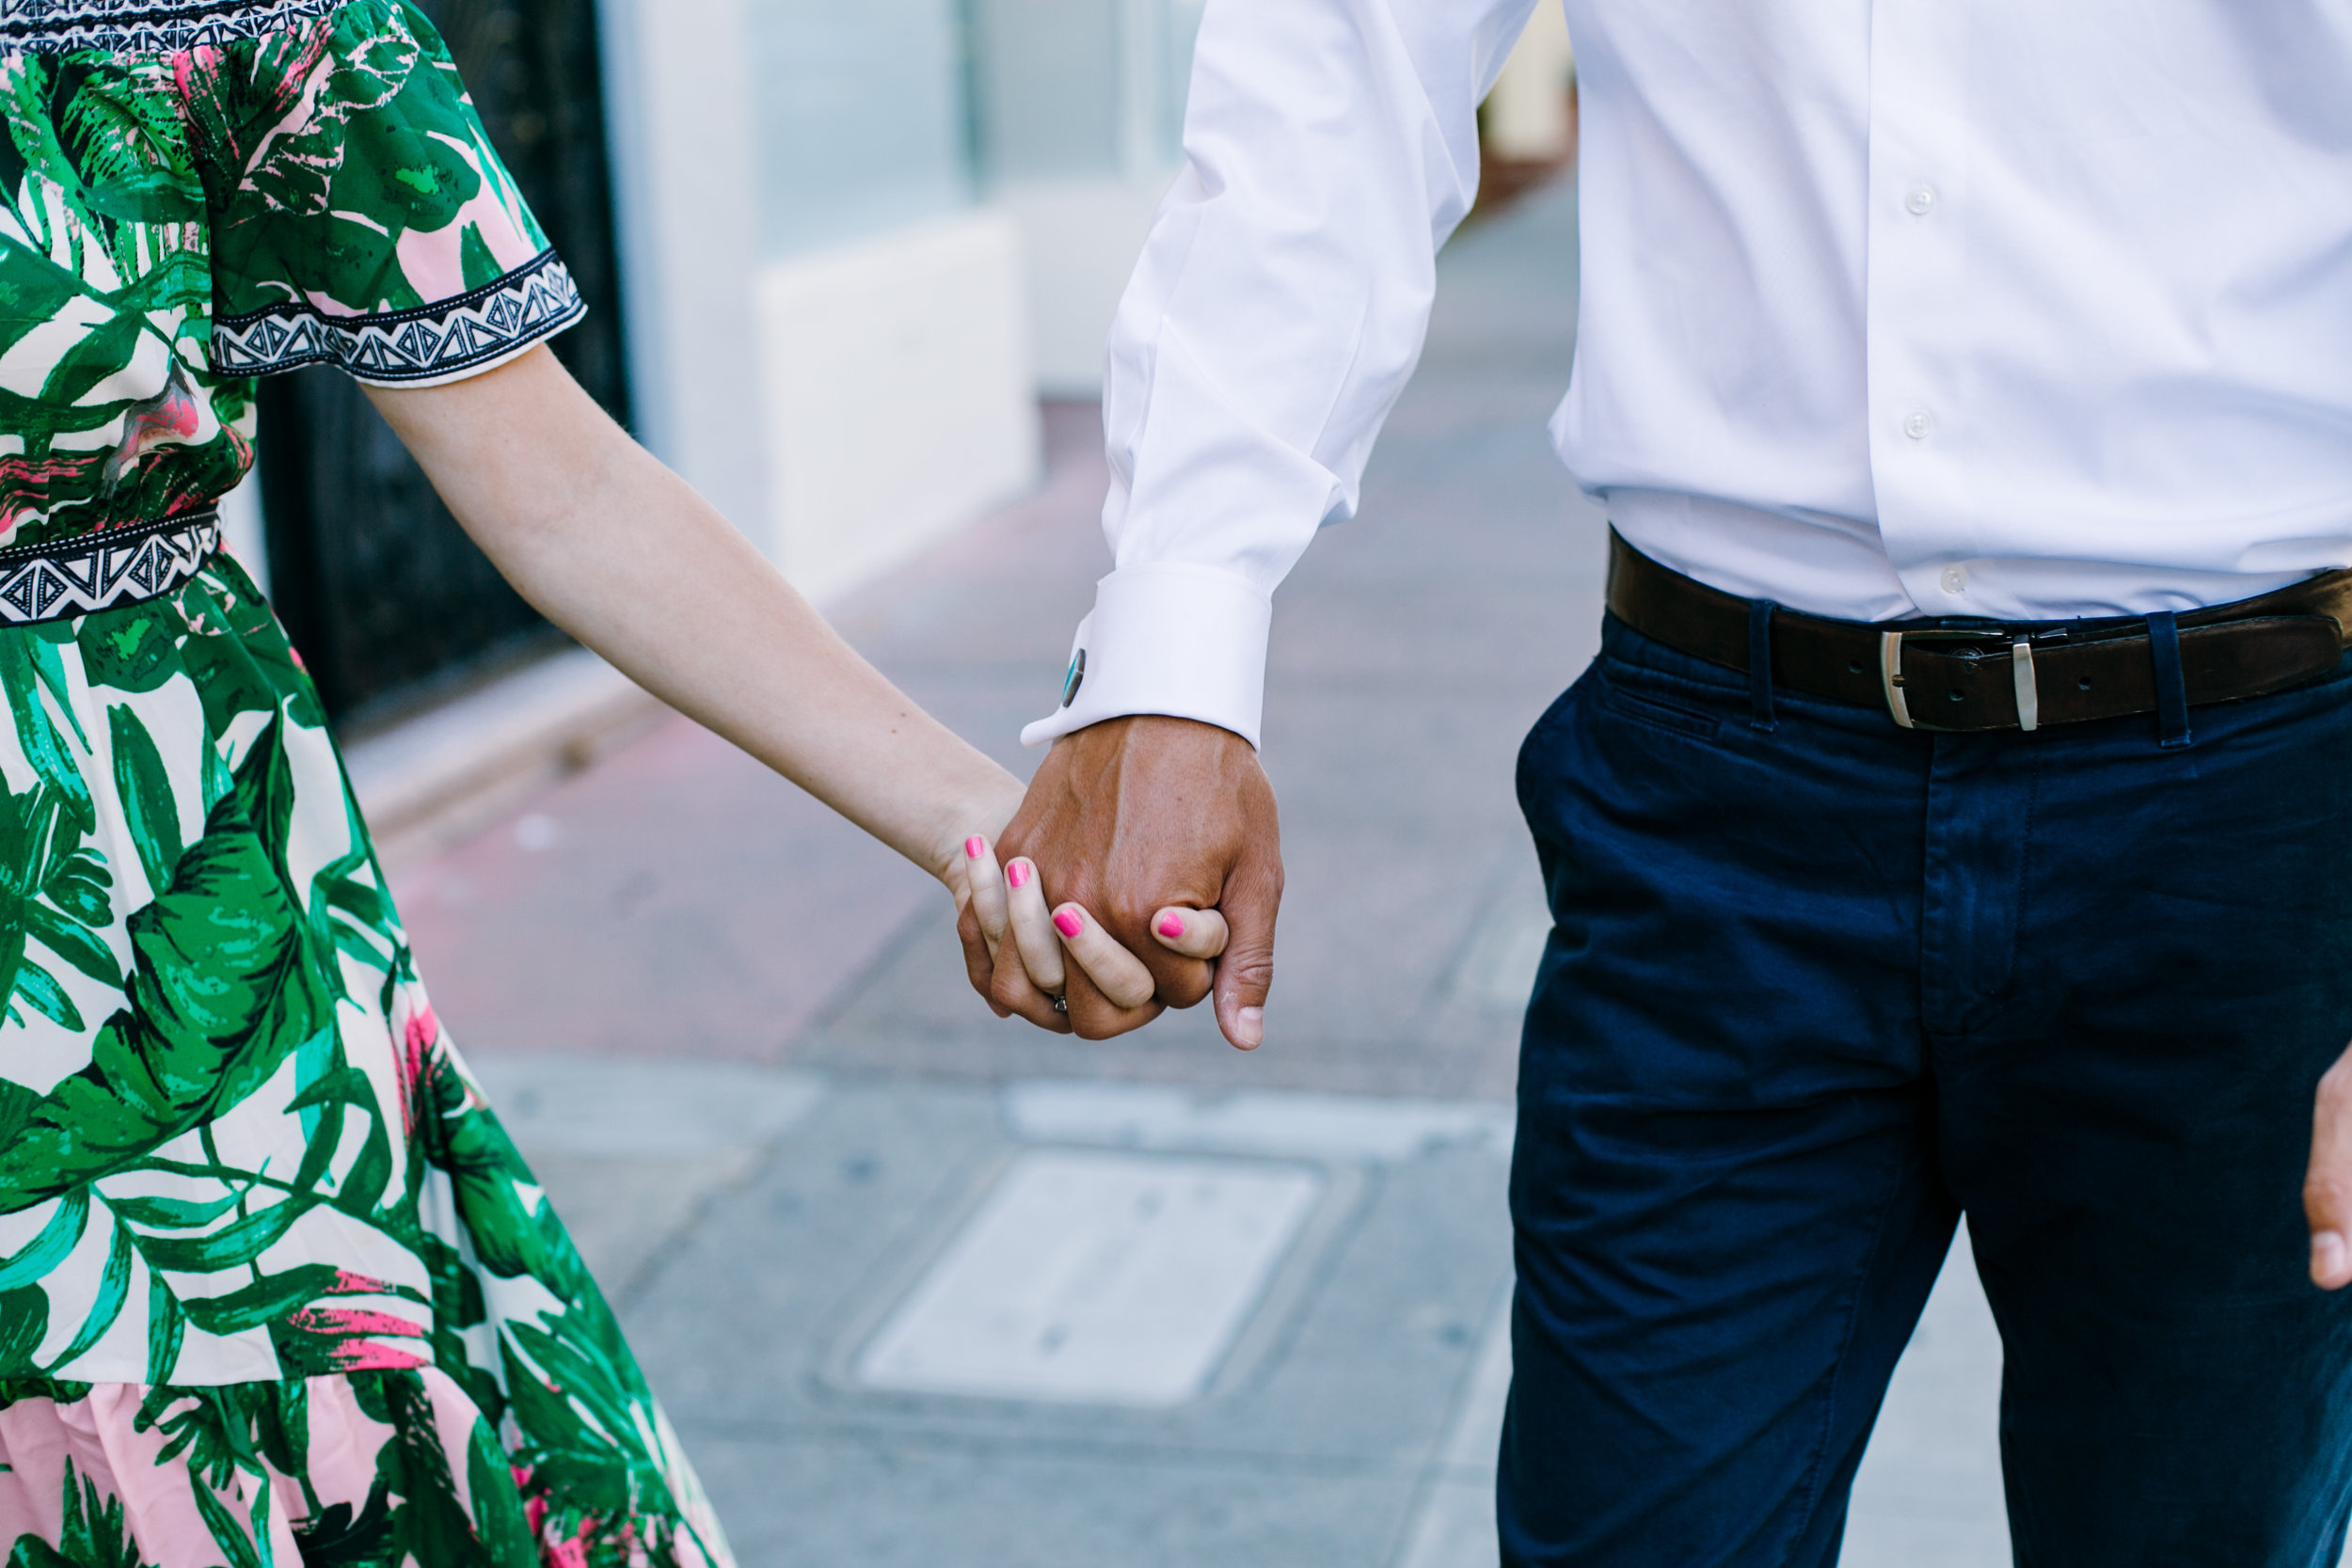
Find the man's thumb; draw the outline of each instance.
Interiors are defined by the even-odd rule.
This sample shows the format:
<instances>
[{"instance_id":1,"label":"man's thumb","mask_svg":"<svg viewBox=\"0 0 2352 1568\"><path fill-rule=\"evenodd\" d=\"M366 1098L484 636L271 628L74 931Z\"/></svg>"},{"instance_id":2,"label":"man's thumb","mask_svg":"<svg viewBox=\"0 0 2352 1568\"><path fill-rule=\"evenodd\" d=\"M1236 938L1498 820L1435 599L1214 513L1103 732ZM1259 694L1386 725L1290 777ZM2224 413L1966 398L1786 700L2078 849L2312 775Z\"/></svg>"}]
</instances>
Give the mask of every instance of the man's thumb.
<instances>
[{"instance_id":1,"label":"man's thumb","mask_svg":"<svg viewBox=\"0 0 2352 1568\"><path fill-rule=\"evenodd\" d=\"M2352 1282L2352 1053L2321 1079L2316 1099L2312 1142L2303 1196L2311 1237L2310 1271L2314 1285L2333 1291Z\"/></svg>"},{"instance_id":2,"label":"man's thumb","mask_svg":"<svg viewBox=\"0 0 2352 1568\"><path fill-rule=\"evenodd\" d=\"M1235 1048L1249 1052L1263 1044L1264 1006L1272 982L1275 929L1281 890L1281 870L1278 863L1245 864L1227 879L1219 907L1230 927L1230 941L1217 965L1215 986L1216 1009L1222 1033Z\"/></svg>"}]
</instances>

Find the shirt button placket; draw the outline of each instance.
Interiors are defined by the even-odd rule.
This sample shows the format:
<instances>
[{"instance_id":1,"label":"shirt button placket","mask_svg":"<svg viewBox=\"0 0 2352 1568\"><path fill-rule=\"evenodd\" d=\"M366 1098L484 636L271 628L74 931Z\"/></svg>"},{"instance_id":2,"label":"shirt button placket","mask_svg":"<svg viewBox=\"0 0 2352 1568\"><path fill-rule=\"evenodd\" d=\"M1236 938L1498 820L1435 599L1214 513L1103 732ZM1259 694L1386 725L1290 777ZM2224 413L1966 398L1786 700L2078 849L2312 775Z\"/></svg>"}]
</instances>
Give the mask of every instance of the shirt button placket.
<instances>
[{"instance_id":1,"label":"shirt button placket","mask_svg":"<svg viewBox=\"0 0 2352 1568\"><path fill-rule=\"evenodd\" d=\"M1971 552L1976 531L1966 480L1967 409L1953 400L1963 383L1967 329L1966 225L1955 230L1967 197L1969 87L1961 63L1969 58L1970 8L1919 0L1870 0L1868 230L1864 307L1873 491L1881 539L1913 602L1931 613L1952 613L1956 597L1971 593L1971 574L1948 563Z\"/></svg>"}]
</instances>

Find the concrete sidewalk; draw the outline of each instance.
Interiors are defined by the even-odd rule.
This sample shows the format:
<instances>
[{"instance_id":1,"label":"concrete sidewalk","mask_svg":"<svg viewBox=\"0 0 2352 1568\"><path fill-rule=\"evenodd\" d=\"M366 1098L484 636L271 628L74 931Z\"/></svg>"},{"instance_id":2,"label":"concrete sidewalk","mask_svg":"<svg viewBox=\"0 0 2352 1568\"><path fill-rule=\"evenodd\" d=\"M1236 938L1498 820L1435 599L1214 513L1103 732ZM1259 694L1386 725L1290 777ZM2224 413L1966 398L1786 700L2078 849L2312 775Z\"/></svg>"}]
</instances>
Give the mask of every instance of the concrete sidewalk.
<instances>
[{"instance_id":1,"label":"concrete sidewalk","mask_svg":"<svg viewBox=\"0 0 2352 1568\"><path fill-rule=\"evenodd\" d=\"M1488 1495L1509 1352L1499 1328L1511 1274L1504 1196L1517 1024L1547 923L1511 784L1518 738L1595 647L1605 529L1550 456L1542 426L1565 382L1574 341L1574 199L1557 188L1457 240L1445 256L1430 349L1367 478L1362 517L1321 541L1284 592L1272 658L1264 758L1281 794L1289 879L1266 1048L1252 1057L1224 1048L1206 1014L1173 1016L1136 1037L1086 1046L993 1020L966 989L941 890L720 742L675 719L541 795L489 832L400 872L397 886L433 993L607 1285L752 1568L806 1565L1457 1567L1495 1560ZM844 630L913 695L1020 771L1034 764L1012 737L1053 704L1070 633L1106 562L1095 519L1105 480L1092 409L1050 409L1047 488L843 607ZM1869 1568L1990 1568L2008 1560L1992 1433L1999 1350L1963 1255L1928 1310L1858 1488L1847 1561Z\"/></svg>"}]
</instances>

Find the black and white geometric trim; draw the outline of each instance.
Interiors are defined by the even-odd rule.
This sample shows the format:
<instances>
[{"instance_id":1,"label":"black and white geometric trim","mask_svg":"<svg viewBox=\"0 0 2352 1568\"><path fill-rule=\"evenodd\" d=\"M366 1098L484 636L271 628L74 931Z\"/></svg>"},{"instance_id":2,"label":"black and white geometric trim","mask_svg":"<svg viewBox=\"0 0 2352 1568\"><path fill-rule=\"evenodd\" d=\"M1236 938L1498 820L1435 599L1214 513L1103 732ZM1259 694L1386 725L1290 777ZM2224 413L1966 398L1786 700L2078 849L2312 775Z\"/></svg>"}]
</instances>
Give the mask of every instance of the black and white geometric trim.
<instances>
[{"instance_id":1,"label":"black and white geometric trim","mask_svg":"<svg viewBox=\"0 0 2352 1568\"><path fill-rule=\"evenodd\" d=\"M503 277L457 298L421 308L353 317L324 316L305 304L290 304L214 321L211 354L214 370L221 375L252 376L324 362L339 365L364 382L397 384L453 379L567 327L585 314L586 306L567 271L551 248Z\"/></svg>"},{"instance_id":2,"label":"black and white geometric trim","mask_svg":"<svg viewBox=\"0 0 2352 1568\"><path fill-rule=\"evenodd\" d=\"M0 626L22 626L84 615L163 597L185 583L220 545L218 514L210 511L135 527L110 529L52 544L0 550Z\"/></svg>"},{"instance_id":3,"label":"black and white geometric trim","mask_svg":"<svg viewBox=\"0 0 2352 1568\"><path fill-rule=\"evenodd\" d=\"M346 0L246 0L246 4L215 0L0 0L0 49L29 53L52 53L96 49L117 54L169 53L262 37L294 22L332 12Z\"/></svg>"}]
</instances>

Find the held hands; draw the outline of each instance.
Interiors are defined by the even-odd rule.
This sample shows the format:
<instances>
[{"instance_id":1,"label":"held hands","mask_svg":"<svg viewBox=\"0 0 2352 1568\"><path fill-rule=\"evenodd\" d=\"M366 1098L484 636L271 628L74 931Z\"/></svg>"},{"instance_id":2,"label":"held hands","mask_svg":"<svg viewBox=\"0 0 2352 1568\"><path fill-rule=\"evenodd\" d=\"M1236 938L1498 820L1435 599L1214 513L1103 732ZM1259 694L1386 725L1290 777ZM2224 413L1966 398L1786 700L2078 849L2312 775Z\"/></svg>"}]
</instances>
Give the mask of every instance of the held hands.
<instances>
[{"instance_id":1,"label":"held hands","mask_svg":"<svg viewBox=\"0 0 2352 1568\"><path fill-rule=\"evenodd\" d=\"M1068 953L1118 951L1148 975L1148 988L1127 968L1101 975L1084 959L1066 972L1065 1015L1041 989L1014 919L1022 888L1008 889L1009 942L989 938L976 900L967 900L958 927L973 985L998 1013L1102 1039L1139 1027L1168 1006L1190 1006L1214 991L1219 1024L1230 1042L1246 1051L1261 1044L1282 873L1275 797L1251 746L1231 731L1191 721L1143 716L1106 721L1060 738L1047 756L999 843L1009 883L1015 865L1043 869Z\"/></svg>"},{"instance_id":2,"label":"held hands","mask_svg":"<svg viewBox=\"0 0 2352 1568\"><path fill-rule=\"evenodd\" d=\"M1248 745L1227 732L1173 721L1122 721L1097 726L1057 746L1025 800L1019 781L923 712L858 655L723 516L626 435L576 384L543 344L489 373L435 388L368 388L369 395L469 534L526 598L644 687L807 790L942 881L958 900L960 930L975 987L1046 1027L1101 1037L1201 997L1226 941L1219 904L1233 920L1234 949L1216 970L1221 1018L1236 1041L1254 1044L1268 966L1280 863L1272 852L1272 800ZM985 933L974 910L962 835L1010 818L1006 844L1025 885L1007 887L1004 921ZM1235 807L1263 828L1263 853L1236 854ZM1042 985L1059 964L1069 990L1066 1018ZM1028 939L1007 942L1020 911ZM778 704L769 694L786 689L806 700ZM1036 913L1060 928L1041 942ZM1067 902L1048 910L1043 886ZM1194 733L1169 739L1150 725Z\"/></svg>"},{"instance_id":3,"label":"held hands","mask_svg":"<svg viewBox=\"0 0 2352 1568\"><path fill-rule=\"evenodd\" d=\"M960 919L977 924L990 959L989 969L971 974L976 987L995 984L1001 974L1005 1000L990 999L1000 1017L1016 1012L1057 1032L1071 1032L1065 1001L1073 964L1095 990L1123 1012L1142 1011L1152 1000L1155 983L1146 965L1104 931L1082 906L1071 902L1050 911L1035 863L1020 857L1002 866L984 836L975 835L964 842L963 886L958 896ZM1217 911L1170 908L1157 911L1151 923L1152 940L1171 951L1202 960L1223 953L1228 935L1225 920Z\"/></svg>"}]
</instances>

